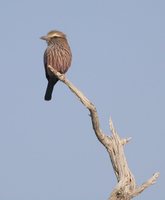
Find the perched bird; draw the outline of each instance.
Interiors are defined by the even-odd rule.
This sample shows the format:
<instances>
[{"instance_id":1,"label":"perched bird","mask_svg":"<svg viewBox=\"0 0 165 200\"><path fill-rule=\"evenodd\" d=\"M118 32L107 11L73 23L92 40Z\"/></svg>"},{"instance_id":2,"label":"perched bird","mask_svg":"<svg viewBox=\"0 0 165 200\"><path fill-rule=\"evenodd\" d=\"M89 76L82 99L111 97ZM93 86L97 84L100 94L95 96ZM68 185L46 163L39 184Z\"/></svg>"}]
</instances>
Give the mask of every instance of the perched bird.
<instances>
[{"instance_id":1,"label":"perched bird","mask_svg":"<svg viewBox=\"0 0 165 200\"><path fill-rule=\"evenodd\" d=\"M48 83L45 95L45 100L47 101L51 100L53 89L55 84L57 83L58 79L50 70L48 67L49 65L59 72L63 74L66 73L69 68L71 64L72 56L71 50L68 43L66 36L64 33L56 30L52 30L54 31L50 31L46 36L42 36L41 39L46 40L48 46L47 47L44 54L44 60L45 72Z\"/></svg>"}]
</instances>

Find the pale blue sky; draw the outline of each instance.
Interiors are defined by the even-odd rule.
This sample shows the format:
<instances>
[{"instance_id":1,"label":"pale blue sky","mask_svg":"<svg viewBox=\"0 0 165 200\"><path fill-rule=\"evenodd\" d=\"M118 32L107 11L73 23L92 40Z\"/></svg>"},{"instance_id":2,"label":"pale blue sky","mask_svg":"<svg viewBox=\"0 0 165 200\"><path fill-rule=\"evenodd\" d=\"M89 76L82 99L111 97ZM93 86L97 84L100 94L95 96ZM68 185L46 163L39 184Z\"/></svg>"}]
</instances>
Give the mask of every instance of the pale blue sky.
<instances>
[{"instance_id":1,"label":"pale blue sky","mask_svg":"<svg viewBox=\"0 0 165 200\"><path fill-rule=\"evenodd\" d=\"M102 200L107 199L115 185L116 181L108 155L103 147L97 140L93 132L88 112L68 89L65 85L59 82L54 89L53 99L50 103L43 100L47 82L44 74L43 59L43 54L46 47L45 43L38 38L52 29L57 29L66 33L73 53L73 62L67 76L77 87L81 89L96 106L100 117L101 128L109 135L108 122L110 115L121 137L132 137L132 141L126 146L126 153L129 165L135 176L139 185L157 171L160 171L161 175L157 183L135 199L164 199L165 161L164 151L165 129L165 42L165 2L161 0L126 0L122 1L102 0L79 1L75 0L20 1L22 0L8 1L2 0L0 4L1 44L1 62L0 85L1 96L0 113L1 122L0 131L0 200L16 200L77 199L81 200L88 199Z\"/></svg>"}]
</instances>

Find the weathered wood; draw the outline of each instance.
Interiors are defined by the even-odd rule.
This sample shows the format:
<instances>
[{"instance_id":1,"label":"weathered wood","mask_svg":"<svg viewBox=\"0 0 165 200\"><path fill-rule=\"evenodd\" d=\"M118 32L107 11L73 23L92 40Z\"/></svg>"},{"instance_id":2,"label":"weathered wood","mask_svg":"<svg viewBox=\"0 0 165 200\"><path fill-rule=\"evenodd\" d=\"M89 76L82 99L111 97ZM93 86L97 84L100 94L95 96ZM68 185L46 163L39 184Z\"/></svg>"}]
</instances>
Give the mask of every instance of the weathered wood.
<instances>
[{"instance_id":1,"label":"weathered wood","mask_svg":"<svg viewBox=\"0 0 165 200\"><path fill-rule=\"evenodd\" d=\"M112 192L109 198L109 200L129 200L138 195L151 185L154 184L159 176L158 172L153 175L150 179L140 186L137 186L136 183L135 179L130 169L129 169L127 161L124 152L124 145L128 143L130 140L130 138L126 139L121 139L114 127L113 123L111 119L109 124L112 135L111 136L107 136L101 129L99 123L99 119L98 114L96 108L92 102L78 89L64 76L66 75L61 74L53 69L51 66L49 66L50 70L65 84L69 87L69 88L79 99L85 107L89 110L91 118L93 128L97 138L104 146L109 154L113 168L115 174L118 182L116 186Z\"/></svg>"}]
</instances>

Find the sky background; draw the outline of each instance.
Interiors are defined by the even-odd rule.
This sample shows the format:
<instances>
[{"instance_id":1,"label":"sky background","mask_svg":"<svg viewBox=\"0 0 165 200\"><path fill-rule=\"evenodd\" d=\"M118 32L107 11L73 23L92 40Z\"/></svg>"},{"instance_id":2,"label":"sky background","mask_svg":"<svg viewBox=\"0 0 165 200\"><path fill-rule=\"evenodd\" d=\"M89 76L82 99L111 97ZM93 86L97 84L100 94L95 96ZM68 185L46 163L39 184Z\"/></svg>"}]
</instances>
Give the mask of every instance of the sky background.
<instances>
[{"instance_id":1,"label":"sky background","mask_svg":"<svg viewBox=\"0 0 165 200\"><path fill-rule=\"evenodd\" d=\"M74 83L96 105L99 116L101 127L105 133L110 135L108 123L110 115L121 137L132 137L131 142L126 146L125 151L130 168L134 174L139 185L153 175L154 172L159 171L161 175L156 184L139 195L136 199L165 199L164 189L165 169L164 143L165 139L165 28L165 0L126 0L122 1L102 0L62 0L58 1L54 0L30 0L26 1L20 0L10 1L0 0L0 22L1 26L0 49L1 60L0 89L1 93L0 114L1 123L0 130L0 200L37 200L56 199L103 200L108 199L109 195L116 184L116 178L113 172L110 160L106 151L96 138L92 128L89 113L63 83L59 82L55 87L52 101L46 103L43 99L47 83L44 72L43 61L43 54L47 44L38 38L54 28L66 32L73 55L72 66L67 74L68 79Z\"/></svg>"}]
</instances>

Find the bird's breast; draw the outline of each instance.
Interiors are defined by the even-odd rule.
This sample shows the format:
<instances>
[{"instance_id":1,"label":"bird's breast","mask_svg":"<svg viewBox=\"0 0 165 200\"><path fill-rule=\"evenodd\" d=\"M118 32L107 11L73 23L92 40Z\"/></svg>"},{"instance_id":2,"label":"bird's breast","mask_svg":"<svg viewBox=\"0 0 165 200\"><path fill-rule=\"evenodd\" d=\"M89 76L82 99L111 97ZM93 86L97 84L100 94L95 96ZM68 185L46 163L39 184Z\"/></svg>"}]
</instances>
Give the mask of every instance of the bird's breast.
<instances>
[{"instance_id":1,"label":"bird's breast","mask_svg":"<svg viewBox=\"0 0 165 200\"><path fill-rule=\"evenodd\" d=\"M65 47L61 45L62 46L56 45L50 45L46 50L44 56L44 61L46 70L49 76L53 75L52 74L52 72L48 69L48 65L52 66L54 69L61 73L66 73L69 68L71 64L72 56L71 51L69 46L65 46Z\"/></svg>"}]
</instances>

